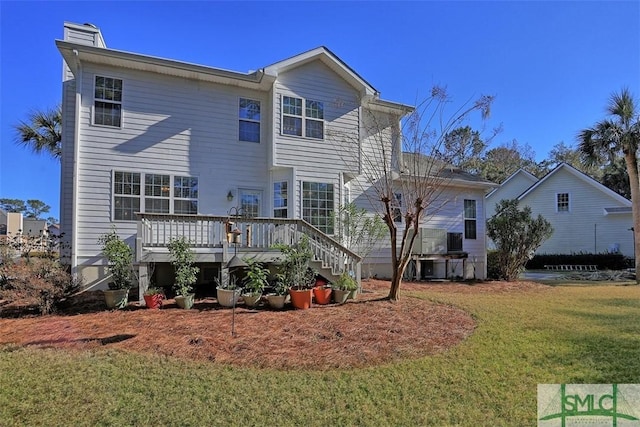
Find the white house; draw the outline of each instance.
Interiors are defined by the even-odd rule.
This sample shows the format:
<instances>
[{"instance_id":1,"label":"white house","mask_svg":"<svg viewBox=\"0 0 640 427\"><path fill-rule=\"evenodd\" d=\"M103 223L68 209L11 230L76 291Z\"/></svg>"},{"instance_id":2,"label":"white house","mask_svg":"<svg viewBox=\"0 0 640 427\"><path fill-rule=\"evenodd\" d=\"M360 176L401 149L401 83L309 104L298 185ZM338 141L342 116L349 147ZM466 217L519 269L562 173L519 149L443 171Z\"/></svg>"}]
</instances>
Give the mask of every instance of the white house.
<instances>
[{"instance_id":1,"label":"white house","mask_svg":"<svg viewBox=\"0 0 640 427\"><path fill-rule=\"evenodd\" d=\"M400 158L400 122L412 107L380 99L378 91L328 49L321 46L247 74L107 48L99 29L92 25L64 24L64 39L55 42L63 58L63 145L61 187L61 230L69 240L72 271L82 276L86 285L99 288L106 286L105 263L96 240L115 225L119 234L135 249L141 289L147 286L151 265L155 266L157 284L170 284L170 275L158 274L168 260L166 245L170 238L182 234L189 236L201 265L200 284L210 284L233 254L273 259L272 243L296 241L303 233L311 237L318 270L330 277L346 269L360 278L361 258L332 238L335 233L333 215L340 202L362 200L360 191L350 182L362 175L362 151L371 145L370 136L361 131L365 112L389 118L388 141L395 157ZM459 199L436 224L439 231L461 233L467 220L478 224L473 238L456 243L456 251L476 260L480 279L486 274L485 259L483 201L487 186L460 174L450 190L460 192ZM351 146L329 136L342 133L356 135L359 143ZM388 260L383 257L374 259L380 276L389 273ZM231 230L238 230L237 244L233 244ZM447 255L446 248L436 254Z\"/></svg>"},{"instance_id":2,"label":"white house","mask_svg":"<svg viewBox=\"0 0 640 427\"><path fill-rule=\"evenodd\" d=\"M631 202L568 164L562 163L541 179L537 179L525 171L518 171L486 197L487 218L494 214L496 204L503 199L516 198L520 204L530 206L534 216L541 215L553 225L554 233L535 253L544 254L598 253L619 252L626 256L633 257L633 243Z\"/></svg>"}]
</instances>

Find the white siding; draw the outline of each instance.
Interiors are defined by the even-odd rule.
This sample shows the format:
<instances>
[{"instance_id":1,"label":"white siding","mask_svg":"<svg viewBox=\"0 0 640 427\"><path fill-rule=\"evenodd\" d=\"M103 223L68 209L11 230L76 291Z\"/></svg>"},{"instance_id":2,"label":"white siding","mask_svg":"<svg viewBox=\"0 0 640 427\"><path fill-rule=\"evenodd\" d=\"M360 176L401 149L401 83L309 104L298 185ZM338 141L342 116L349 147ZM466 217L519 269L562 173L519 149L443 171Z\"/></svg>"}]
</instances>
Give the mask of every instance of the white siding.
<instances>
[{"instance_id":1,"label":"white siding","mask_svg":"<svg viewBox=\"0 0 640 427\"><path fill-rule=\"evenodd\" d=\"M631 214L621 214L605 215L604 208L624 206L617 198L611 197L588 182L563 169L556 172L523 198L520 204L530 206L534 215L540 214L551 223L554 229L554 235L538 249L537 253L562 253L567 254L583 252L592 253L606 252L615 244L619 245L621 253L631 257L633 253L632 238L632 232L627 230L632 226ZM556 212L556 193L569 193L570 201L570 212Z\"/></svg>"},{"instance_id":2,"label":"white siding","mask_svg":"<svg viewBox=\"0 0 640 427\"><path fill-rule=\"evenodd\" d=\"M506 199L508 200L515 199L534 184L538 180L522 171L518 171L493 192L486 198L486 214L488 218L494 215L496 205L502 200Z\"/></svg>"},{"instance_id":3,"label":"white siding","mask_svg":"<svg viewBox=\"0 0 640 427\"><path fill-rule=\"evenodd\" d=\"M236 192L236 188L257 188L256 183L268 195L267 151L266 134L263 115L261 126L261 143L238 141L238 101L241 96L259 100L264 105L268 104L266 94L224 86L204 83L140 72L115 69L97 69L88 64L84 67L83 98L80 121L81 125L80 162L77 186L80 213L77 223L77 230L80 237L78 248L80 256L93 257L99 251L96 241L99 235L108 230L112 216L111 195L111 179L113 170L192 176L199 178L199 213L223 215L238 201L228 202L226 196L229 190ZM123 110L122 129L92 125L93 91L95 74L123 80ZM137 228L135 222L116 222L123 235L132 236Z\"/></svg>"}]
</instances>

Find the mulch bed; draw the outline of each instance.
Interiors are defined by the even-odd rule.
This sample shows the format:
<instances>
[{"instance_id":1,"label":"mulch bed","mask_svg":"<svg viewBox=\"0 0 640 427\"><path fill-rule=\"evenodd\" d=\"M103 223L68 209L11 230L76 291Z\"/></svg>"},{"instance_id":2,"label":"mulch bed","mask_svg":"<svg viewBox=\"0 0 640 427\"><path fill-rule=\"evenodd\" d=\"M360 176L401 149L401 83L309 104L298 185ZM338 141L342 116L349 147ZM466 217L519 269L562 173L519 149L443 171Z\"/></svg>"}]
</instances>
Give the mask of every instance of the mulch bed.
<instances>
[{"instance_id":1,"label":"mulch bed","mask_svg":"<svg viewBox=\"0 0 640 427\"><path fill-rule=\"evenodd\" d=\"M107 348L143 353L153 353L182 358L234 365L255 367L320 369L369 366L407 358L416 358L441 352L461 342L472 333L476 325L472 317L463 310L411 297L411 291L426 289L447 292L493 293L536 291L547 287L531 282L488 282L471 285L450 283L434 284L403 284L403 297L397 303L385 300L389 287L388 281L370 280L363 283L364 292L343 305L314 305L308 310L272 310L268 308L249 309L239 304L235 311L235 335L232 336L233 309L220 307L214 299L199 299L192 310L180 309L169 299L161 310L144 309L132 303L124 310L106 311L101 292L88 292L81 294L69 310L42 317L29 316L12 319L0 319L0 344L81 350Z\"/></svg>"}]
</instances>

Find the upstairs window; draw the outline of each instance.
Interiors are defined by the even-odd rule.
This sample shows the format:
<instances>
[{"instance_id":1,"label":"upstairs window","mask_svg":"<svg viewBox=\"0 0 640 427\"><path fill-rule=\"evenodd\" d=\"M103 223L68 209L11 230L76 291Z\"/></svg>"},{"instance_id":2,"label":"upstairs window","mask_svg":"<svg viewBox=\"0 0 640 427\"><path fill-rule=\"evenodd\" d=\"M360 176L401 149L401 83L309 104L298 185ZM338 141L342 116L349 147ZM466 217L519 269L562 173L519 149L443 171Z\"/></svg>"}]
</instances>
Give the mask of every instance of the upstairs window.
<instances>
[{"instance_id":1,"label":"upstairs window","mask_svg":"<svg viewBox=\"0 0 640 427\"><path fill-rule=\"evenodd\" d=\"M465 239L477 239L477 225L476 200L464 199L464 229Z\"/></svg>"},{"instance_id":2,"label":"upstairs window","mask_svg":"<svg viewBox=\"0 0 640 427\"><path fill-rule=\"evenodd\" d=\"M557 212L569 212L569 204L570 200L569 197L569 193L559 193L556 195L557 199Z\"/></svg>"},{"instance_id":3,"label":"upstairs window","mask_svg":"<svg viewBox=\"0 0 640 427\"><path fill-rule=\"evenodd\" d=\"M282 96L282 128L281 132L285 135L302 136L309 138L320 139L324 139L324 108L322 102L287 96Z\"/></svg>"},{"instance_id":4,"label":"upstairs window","mask_svg":"<svg viewBox=\"0 0 640 427\"><path fill-rule=\"evenodd\" d=\"M396 192L394 195L396 203L395 204L393 208L392 206L392 211L394 222L398 223L402 223L403 219L402 212L402 193Z\"/></svg>"},{"instance_id":5,"label":"upstairs window","mask_svg":"<svg viewBox=\"0 0 640 427\"><path fill-rule=\"evenodd\" d=\"M94 101L94 124L115 127L121 127L122 121L122 80L118 79L100 76L95 76Z\"/></svg>"},{"instance_id":6,"label":"upstairs window","mask_svg":"<svg viewBox=\"0 0 640 427\"><path fill-rule=\"evenodd\" d=\"M240 98L239 103L239 140L258 143L260 142L260 120L261 116L260 109L260 102L253 100L244 98Z\"/></svg>"}]
</instances>

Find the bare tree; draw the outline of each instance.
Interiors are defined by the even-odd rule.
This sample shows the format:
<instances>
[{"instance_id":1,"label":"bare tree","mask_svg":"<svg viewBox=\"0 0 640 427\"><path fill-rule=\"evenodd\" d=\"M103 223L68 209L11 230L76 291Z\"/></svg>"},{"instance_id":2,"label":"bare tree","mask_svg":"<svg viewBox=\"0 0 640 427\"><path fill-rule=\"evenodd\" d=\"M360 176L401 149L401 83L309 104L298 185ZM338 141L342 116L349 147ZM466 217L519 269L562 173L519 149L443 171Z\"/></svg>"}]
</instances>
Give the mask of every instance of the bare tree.
<instances>
[{"instance_id":1,"label":"bare tree","mask_svg":"<svg viewBox=\"0 0 640 427\"><path fill-rule=\"evenodd\" d=\"M339 140L343 144L351 144L353 150L346 150L358 158L351 159L349 164L359 164L359 175L351 181L353 187L359 187L360 195L368 200L373 210L381 216L388 229L390 240L392 277L388 300L398 300L403 275L411 256L411 249L418 232L420 223L425 220L427 209L430 216L436 213L447 202L440 196L456 174L463 172L448 163L443 147L445 135L463 123L473 111L479 111L483 119L489 116L493 96L481 96L450 113L450 100L443 88L434 86L429 97L414 108L395 105L390 109L374 101L363 108L361 128L359 134L339 133L330 136Z\"/></svg>"}]
</instances>

